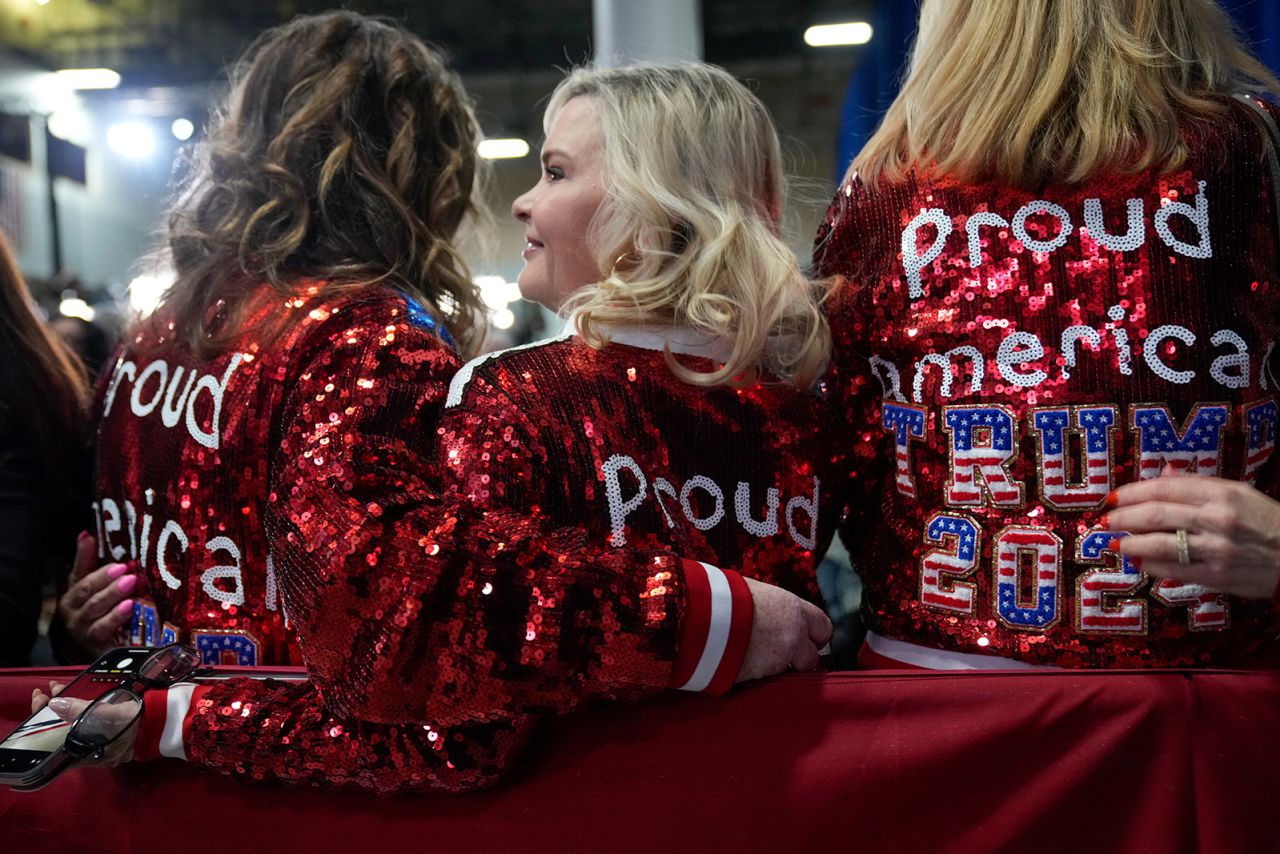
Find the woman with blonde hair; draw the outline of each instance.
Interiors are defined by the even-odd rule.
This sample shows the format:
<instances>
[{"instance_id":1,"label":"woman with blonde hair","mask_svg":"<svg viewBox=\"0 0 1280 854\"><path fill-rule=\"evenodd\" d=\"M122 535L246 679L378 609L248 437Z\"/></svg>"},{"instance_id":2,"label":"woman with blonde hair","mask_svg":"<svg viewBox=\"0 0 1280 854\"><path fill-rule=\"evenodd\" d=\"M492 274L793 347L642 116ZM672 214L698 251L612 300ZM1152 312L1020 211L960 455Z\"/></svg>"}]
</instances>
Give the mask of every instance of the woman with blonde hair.
<instances>
[{"instance_id":1,"label":"woman with blonde hair","mask_svg":"<svg viewBox=\"0 0 1280 854\"><path fill-rule=\"evenodd\" d=\"M589 536L580 520L489 504L447 491L448 474L433 453L439 417L469 342L481 331L478 295L454 242L461 224L476 213L478 127L460 83L435 51L398 26L350 12L306 16L262 34L236 68L225 109L217 115L170 221L170 252L179 277L155 315L141 322L100 386L96 516L99 556L114 563L85 574L64 598L64 610L75 614L108 599L106 615L80 621L86 646L109 645L118 628L131 624L134 644L190 643L206 664L306 664L309 681L292 685L243 678L148 692L136 736L122 733L109 758L176 756L237 776L376 789L467 789L496 781L525 742L536 712L567 711L594 697L640 697L671 687L723 693L735 681L813 665L826 617L791 592L698 562L713 557L704 549L683 557L660 541L610 545ZM79 712L74 700L56 698L50 708L69 717ZM816 530L816 512L796 511L786 518Z\"/></svg>"},{"instance_id":2,"label":"woman with blonde hair","mask_svg":"<svg viewBox=\"0 0 1280 854\"><path fill-rule=\"evenodd\" d=\"M790 649L777 649L774 667L812 669L831 629L819 607L813 566L826 549L839 511L838 454L833 460L824 443L832 413L816 383L826 365L829 337L816 286L805 278L780 235L783 184L777 133L763 104L730 74L713 66L691 63L575 70L557 87L545 111L541 177L511 207L525 228L526 246L519 284L524 297L571 316L562 337L481 357L463 367L452 384L439 432L441 461L456 493L495 511L537 513L553 527L582 524L591 542L644 549L667 547L698 561L741 568L752 580L716 577L714 612L697 618L724 622L725 659L687 663L692 685L720 684L762 675L759 637L747 642L741 600L755 599L757 619L781 606L804 616ZM807 603L768 585L776 584L811 600ZM523 615L510 628L525 631Z\"/></svg>"},{"instance_id":3,"label":"woman with blonde hair","mask_svg":"<svg viewBox=\"0 0 1280 854\"><path fill-rule=\"evenodd\" d=\"M1274 77L1244 47L1213 0L1026 0L926 0L907 78L877 133L855 160L817 237L818 270L845 278L829 313L855 436L878 435L877 442L849 441L861 483L843 536L864 573L868 665L959 668L1024 666L1183 666L1237 663L1274 652L1280 621L1271 600L1280 580L1280 461L1273 458L1278 415L1271 356L1280 330L1280 267L1272 146L1263 130L1277 111L1251 94L1280 92Z\"/></svg>"}]
</instances>

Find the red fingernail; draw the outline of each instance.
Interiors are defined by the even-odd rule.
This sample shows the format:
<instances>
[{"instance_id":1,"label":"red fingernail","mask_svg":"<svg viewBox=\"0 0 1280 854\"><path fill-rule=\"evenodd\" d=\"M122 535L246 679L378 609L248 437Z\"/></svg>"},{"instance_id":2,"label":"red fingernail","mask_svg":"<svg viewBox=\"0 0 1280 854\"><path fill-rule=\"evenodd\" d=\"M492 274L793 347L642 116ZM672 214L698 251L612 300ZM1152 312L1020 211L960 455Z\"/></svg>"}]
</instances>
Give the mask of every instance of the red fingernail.
<instances>
[{"instance_id":1,"label":"red fingernail","mask_svg":"<svg viewBox=\"0 0 1280 854\"><path fill-rule=\"evenodd\" d=\"M1113 508L1118 506L1118 492L1114 490L1107 494L1104 504L1108 508Z\"/></svg>"},{"instance_id":2,"label":"red fingernail","mask_svg":"<svg viewBox=\"0 0 1280 854\"><path fill-rule=\"evenodd\" d=\"M123 616L132 612L133 608L133 599L125 599L117 605L115 609L116 613Z\"/></svg>"},{"instance_id":3,"label":"red fingernail","mask_svg":"<svg viewBox=\"0 0 1280 854\"><path fill-rule=\"evenodd\" d=\"M81 532L80 532L77 538L77 544L81 543L90 536L89 532L86 530Z\"/></svg>"},{"instance_id":4,"label":"red fingernail","mask_svg":"<svg viewBox=\"0 0 1280 854\"><path fill-rule=\"evenodd\" d=\"M1103 514L1100 519L1100 523L1101 527L1105 529L1109 529L1110 525L1109 514Z\"/></svg>"},{"instance_id":5,"label":"red fingernail","mask_svg":"<svg viewBox=\"0 0 1280 854\"><path fill-rule=\"evenodd\" d=\"M1107 542L1104 548L1111 551L1118 552L1120 551L1120 537Z\"/></svg>"},{"instance_id":6,"label":"red fingernail","mask_svg":"<svg viewBox=\"0 0 1280 854\"><path fill-rule=\"evenodd\" d=\"M116 581L116 585L119 591L126 594L132 591L136 586L138 582L138 576L134 575L128 575Z\"/></svg>"},{"instance_id":7,"label":"red fingernail","mask_svg":"<svg viewBox=\"0 0 1280 854\"><path fill-rule=\"evenodd\" d=\"M108 578L113 579L119 578L122 575L127 571L127 566L124 564L113 564L107 567L106 572Z\"/></svg>"}]
</instances>

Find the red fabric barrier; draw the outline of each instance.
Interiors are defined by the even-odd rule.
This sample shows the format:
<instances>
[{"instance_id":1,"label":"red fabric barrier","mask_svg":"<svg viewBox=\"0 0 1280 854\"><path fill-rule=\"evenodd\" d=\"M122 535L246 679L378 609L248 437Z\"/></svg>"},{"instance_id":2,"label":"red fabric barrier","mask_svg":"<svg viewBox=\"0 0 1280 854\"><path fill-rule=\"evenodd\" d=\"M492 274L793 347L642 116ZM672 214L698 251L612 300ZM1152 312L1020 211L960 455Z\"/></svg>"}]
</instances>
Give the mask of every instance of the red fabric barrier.
<instances>
[{"instance_id":1,"label":"red fabric barrier","mask_svg":"<svg viewBox=\"0 0 1280 854\"><path fill-rule=\"evenodd\" d=\"M605 708L547 725L516 776L496 790L463 796L418 795L381 799L363 794L238 783L170 760L122 768L73 770L42 792L21 794L0 788L0 852L79 851L107 854L169 846L185 852L479 850L528 851L838 850L914 852L1018 850L1032 851L1219 852L1280 851L1280 672L1091 672L1085 673L870 673L790 676L714 698L677 695L634 706ZM0 721L9 728L23 716L34 684L69 671L0 671Z\"/></svg>"}]
</instances>

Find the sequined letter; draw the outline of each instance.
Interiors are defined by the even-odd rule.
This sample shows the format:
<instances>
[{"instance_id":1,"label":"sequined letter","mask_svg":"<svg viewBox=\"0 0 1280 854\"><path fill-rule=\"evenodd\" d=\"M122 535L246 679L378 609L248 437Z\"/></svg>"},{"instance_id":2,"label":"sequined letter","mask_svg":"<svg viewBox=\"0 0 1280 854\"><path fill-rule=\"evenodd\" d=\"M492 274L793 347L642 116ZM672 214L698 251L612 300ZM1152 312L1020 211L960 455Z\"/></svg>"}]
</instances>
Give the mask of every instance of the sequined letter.
<instances>
[{"instance_id":1,"label":"sequined letter","mask_svg":"<svg viewBox=\"0 0 1280 854\"><path fill-rule=\"evenodd\" d=\"M1061 541L1056 534L1045 528L1013 526L1002 530L995 543L996 570L996 611L1001 621L1012 628L1042 631L1056 624L1060 618ZM1032 602L1024 605L1022 593L1024 564L1028 564L1034 580L1031 590Z\"/></svg>"},{"instance_id":2,"label":"sequined letter","mask_svg":"<svg viewBox=\"0 0 1280 854\"><path fill-rule=\"evenodd\" d=\"M1078 632L1106 634L1117 633L1145 633L1147 626L1147 603L1141 598L1114 598L1133 595L1148 579L1133 566L1130 560L1106 548L1110 542L1125 536L1125 532L1093 529L1080 538L1077 545L1077 561L1087 566L1092 565L1099 568L1088 569L1077 576L1075 627Z\"/></svg>"},{"instance_id":3,"label":"sequined letter","mask_svg":"<svg viewBox=\"0 0 1280 854\"><path fill-rule=\"evenodd\" d=\"M1216 476L1219 470L1222 450L1222 436L1228 420L1229 410L1226 405L1197 405L1188 418L1189 426L1180 431L1175 427L1167 407L1157 405L1141 406L1136 405L1131 409L1132 428L1136 435L1138 448L1137 463L1139 479L1157 478L1166 464L1181 473L1191 473L1207 476Z\"/></svg>"},{"instance_id":4,"label":"sequined letter","mask_svg":"<svg viewBox=\"0 0 1280 854\"><path fill-rule=\"evenodd\" d=\"M912 439L922 439L925 433L926 413L923 408L886 402L883 407L882 425L885 430L894 433L895 437L897 473L896 484L898 492L909 497L916 497L916 487L910 464L910 443Z\"/></svg>"},{"instance_id":5,"label":"sequined letter","mask_svg":"<svg viewBox=\"0 0 1280 854\"><path fill-rule=\"evenodd\" d=\"M1042 500L1058 511L1077 511L1099 508L1112 488L1112 432L1119 415L1114 406L1039 409L1032 414L1032 426L1038 435L1036 446L1040 462ZM1078 461L1076 482L1069 482L1068 438L1073 435L1082 437L1084 459Z\"/></svg>"},{"instance_id":6,"label":"sequined letter","mask_svg":"<svg viewBox=\"0 0 1280 854\"><path fill-rule=\"evenodd\" d=\"M953 223L942 208L932 208L922 211L908 223L902 234L901 243L903 265L909 288L910 299L918 299L924 296L924 288L920 274L921 270L938 258L942 252L947 238L953 230ZM936 230L936 235L931 245L923 253L919 252L919 229L926 225L933 225Z\"/></svg>"},{"instance_id":7,"label":"sequined letter","mask_svg":"<svg viewBox=\"0 0 1280 854\"><path fill-rule=\"evenodd\" d=\"M1278 408L1275 400L1266 400L1245 406L1244 418L1248 431L1248 440L1245 463L1242 480L1251 484L1256 482L1257 472L1273 454L1276 446Z\"/></svg>"},{"instance_id":8,"label":"sequined letter","mask_svg":"<svg viewBox=\"0 0 1280 854\"><path fill-rule=\"evenodd\" d=\"M1016 507L1023 505L1023 486L1010 478L1008 468L1017 456L1015 421L1009 409L997 406L948 406L943 409L945 429L950 437L950 478L947 485L946 502L953 506L984 506L988 499L993 506Z\"/></svg>"},{"instance_id":9,"label":"sequined letter","mask_svg":"<svg viewBox=\"0 0 1280 854\"><path fill-rule=\"evenodd\" d=\"M975 614L977 584L962 579L972 576L976 568L981 542L981 529L977 523L965 516L935 514L926 525L925 542L941 544L941 548L930 550L922 558L920 576L920 602L927 607L959 614Z\"/></svg>"}]
</instances>

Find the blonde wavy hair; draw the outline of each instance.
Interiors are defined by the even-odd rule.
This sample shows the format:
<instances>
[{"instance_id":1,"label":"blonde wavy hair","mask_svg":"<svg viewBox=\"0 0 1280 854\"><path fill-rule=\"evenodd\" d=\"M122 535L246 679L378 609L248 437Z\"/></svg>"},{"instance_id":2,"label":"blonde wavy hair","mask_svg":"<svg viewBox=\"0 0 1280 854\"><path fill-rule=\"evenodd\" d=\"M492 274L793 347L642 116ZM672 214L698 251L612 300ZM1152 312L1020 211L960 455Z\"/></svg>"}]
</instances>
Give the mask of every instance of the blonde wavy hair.
<instances>
[{"instance_id":1,"label":"blonde wavy hair","mask_svg":"<svg viewBox=\"0 0 1280 854\"><path fill-rule=\"evenodd\" d=\"M434 308L465 353L470 353L484 333L484 307L454 239L464 221L483 213L476 148L481 134L465 91L439 53L396 24L347 11L301 17L260 35L232 69L227 100L213 116L205 139L194 151L190 172L169 216L167 251L178 277L153 317L171 323L197 356L208 357L231 348L246 330L248 304L264 283L286 298L319 281L324 292L357 290L379 282L403 290ZM255 330L266 339L280 331L282 316Z\"/></svg>"},{"instance_id":2,"label":"blonde wavy hair","mask_svg":"<svg viewBox=\"0 0 1280 854\"><path fill-rule=\"evenodd\" d=\"M1175 169L1184 162L1189 152L1182 132L1220 119L1232 107L1222 96L1246 91L1280 93L1276 77L1246 49L1226 13L1210 0L925 0L906 81L877 131L849 168L866 182L901 179L914 167L963 180L993 178L1027 188L1048 180L1077 184L1107 169L1131 174L1148 168Z\"/></svg>"},{"instance_id":3,"label":"blonde wavy hair","mask_svg":"<svg viewBox=\"0 0 1280 854\"><path fill-rule=\"evenodd\" d=\"M573 98L591 98L599 118L607 194L590 227L588 240L599 270L610 271L600 283L577 291L564 308L574 312L581 336L594 347L606 346L609 325L656 323L677 325L732 343L732 353L720 369L711 372L695 371L667 356L668 365L681 380L696 385L747 385L765 377L808 387L826 367L831 339L820 304L819 287L806 279L781 236L780 219L784 194L779 137L765 107L747 88L722 69L697 62L572 71L552 95L543 121L548 129L558 112Z\"/></svg>"}]
</instances>

